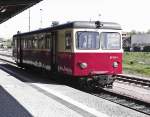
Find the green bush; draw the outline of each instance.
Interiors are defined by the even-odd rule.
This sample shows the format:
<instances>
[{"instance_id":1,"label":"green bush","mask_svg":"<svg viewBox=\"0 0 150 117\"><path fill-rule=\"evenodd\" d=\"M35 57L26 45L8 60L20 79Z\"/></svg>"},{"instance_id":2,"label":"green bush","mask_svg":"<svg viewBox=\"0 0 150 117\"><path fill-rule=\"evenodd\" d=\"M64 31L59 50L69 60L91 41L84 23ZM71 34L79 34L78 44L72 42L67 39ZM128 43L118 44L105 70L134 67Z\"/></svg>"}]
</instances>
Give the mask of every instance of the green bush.
<instances>
[{"instance_id":1,"label":"green bush","mask_svg":"<svg viewBox=\"0 0 150 117\"><path fill-rule=\"evenodd\" d=\"M140 52L141 50L142 49L138 46L136 46L132 49L136 52Z\"/></svg>"},{"instance_id":2,"label":"green bush","mask_svg":"<svg viewBox=\"0 0 150 117\"><path fill-rule=\"evenodd\" d=\"M150 52L150 46L146 46L143 48L143 52Z\"/></svg>"},{"instance_id":3,"label":"green bush","mask_svg":"<svg viewBox=\"0 0 150 117\"><path fill-rule=\"evenodd\" d=\"M126 47L122 48L125 49L123 50L129 52L130 51L130 47Z\"/></svg>"}]
</instances>

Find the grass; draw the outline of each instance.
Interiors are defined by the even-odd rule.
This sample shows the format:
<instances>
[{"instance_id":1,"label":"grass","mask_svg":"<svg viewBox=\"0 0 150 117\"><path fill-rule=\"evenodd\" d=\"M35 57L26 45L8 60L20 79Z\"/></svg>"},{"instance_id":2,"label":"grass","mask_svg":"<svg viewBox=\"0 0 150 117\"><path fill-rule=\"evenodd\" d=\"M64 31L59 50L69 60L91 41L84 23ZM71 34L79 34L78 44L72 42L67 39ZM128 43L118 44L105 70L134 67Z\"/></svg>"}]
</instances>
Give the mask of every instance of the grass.
<instances>
[{"instance_id":1,"label":"grass","mask_svg":"<svg viewBox=\"0 0 150 117\"><path fill-rule=\"evenodd\" d=\"M131 74L136 75L148 77L150 77L150 52L124 52L123 61L123 73Z\"/></svg>"}]
</instances>

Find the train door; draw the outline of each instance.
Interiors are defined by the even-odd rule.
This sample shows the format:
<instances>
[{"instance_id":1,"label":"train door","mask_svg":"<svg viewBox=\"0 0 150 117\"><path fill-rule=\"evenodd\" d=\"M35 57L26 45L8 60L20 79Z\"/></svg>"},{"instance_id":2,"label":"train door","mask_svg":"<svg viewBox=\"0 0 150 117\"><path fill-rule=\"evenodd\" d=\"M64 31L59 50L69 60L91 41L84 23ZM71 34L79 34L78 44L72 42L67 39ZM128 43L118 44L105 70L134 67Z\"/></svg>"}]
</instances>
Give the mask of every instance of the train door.
<instances>
[{"instance_id":1,"label":"train door","mask_svg":"<svg viewBox=\"0 0 150 117\"><path fill-rule=\"evenodd\" d=\"M52 32L52 47L51 45L52 49L51 53L52 59L51 63L52 67L52 70L55 71L57 70L57 32L55 31L56 32Z\"/></svg>"},{"instance_id":2,"label":"train door","mask_svg":"<svg viewBox=\"0 0 150 117\"><path fill-rule=\"evenodd\" d=\"M21 40L20 36L17 36L17 62L16 60L17 64L21 65L22 63L22 53Z\"/></svg>"}]
</instances>

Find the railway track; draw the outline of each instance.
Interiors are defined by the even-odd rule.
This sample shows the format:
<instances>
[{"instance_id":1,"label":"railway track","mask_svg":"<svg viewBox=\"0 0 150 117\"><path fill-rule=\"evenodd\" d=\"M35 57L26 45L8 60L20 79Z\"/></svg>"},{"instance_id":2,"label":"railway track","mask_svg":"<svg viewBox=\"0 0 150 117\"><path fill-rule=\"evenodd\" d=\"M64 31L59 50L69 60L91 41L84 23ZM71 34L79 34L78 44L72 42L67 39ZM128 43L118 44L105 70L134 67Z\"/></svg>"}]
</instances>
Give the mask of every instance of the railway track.
<instances>
[{"instance_id":1,"label":"railway track","mask_svg":"<svg viewBox=\"0 0 150 117\"><path fill-rule=\"evenodd\" d=\"M147 88L150 88L150 79L140 78L139 78L132 76L121 75L117 75L117 79L115 80L119 81L131 83L133 84L134 83L136 85Z\"/></svg>"},{"instance_id":2,"label":"railway track","mask_svg":"<svg viewBox=\"0 0 150 117\"><path fill-rule=\"evenodd\" d=\"M146 102L142 100L139 100L134 97L133 97L123 94L116 92L110 89L104 89L100 92L92 93L91 94L104 99L118 104L123 106L137 111L141 113L143 113L147 115L150 115L150 102Z\"/></svg>"},{"instance_id":3,"label":"railway track","mask_svg":"<svg viewBox=\"0 0 150 117\"><path fill-rule=\"evenodd\" d=\"M126 107L137 111L143 113L147 115L150 115L150 102L145 102L147 101L136 99L138 98L133 97L123 94L116 92L111 89L102 89L104 90L93 92L95 93L91 92L87 92L89 93L100 98L102 98L118 104ZM144 82L145 81L146 82L146 86L150 86L148 84L148 81L144 79L145 80L140 79L140 81L136 78L133 77L128 79L128 77L122 75L118 75L118 76L117 80L125 82L127 82L144 85L143 81ZM3 61L11 64L15 64L11 62L9 62L11 61L0 59L3 60ZM6 56L9 57L11 56ZM134 80L131 79L133 78Z\"/></svg>"}]
</instances>

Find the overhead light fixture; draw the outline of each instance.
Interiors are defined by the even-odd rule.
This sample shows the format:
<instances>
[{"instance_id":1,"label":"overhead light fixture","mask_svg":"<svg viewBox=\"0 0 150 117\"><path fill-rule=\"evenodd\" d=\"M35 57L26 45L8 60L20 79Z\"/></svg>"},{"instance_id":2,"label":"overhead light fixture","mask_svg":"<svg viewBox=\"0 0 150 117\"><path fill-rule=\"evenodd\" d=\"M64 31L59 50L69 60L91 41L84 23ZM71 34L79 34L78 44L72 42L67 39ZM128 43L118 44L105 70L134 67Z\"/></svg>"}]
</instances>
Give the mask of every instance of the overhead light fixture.
<instances>
[{"instance_id":1,"label":"overhead light fixture","mask_svg":"<svg viewBox=\"0 0 150 117\"><path fill-rule=\"evenodd\" d=\"M4 13L6 10L6 8L5 8L0 11L2 13Z\"/></svg>"}]
</instances>

